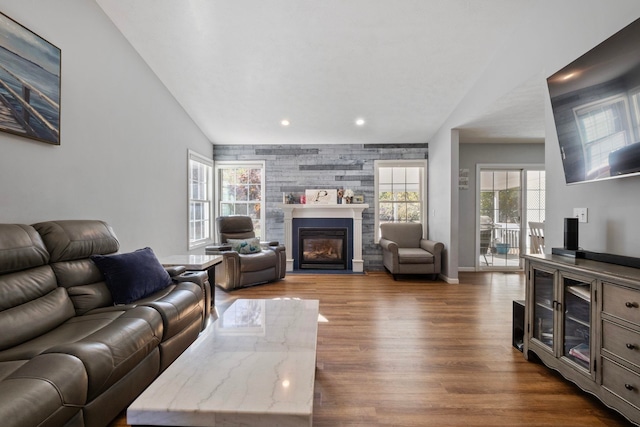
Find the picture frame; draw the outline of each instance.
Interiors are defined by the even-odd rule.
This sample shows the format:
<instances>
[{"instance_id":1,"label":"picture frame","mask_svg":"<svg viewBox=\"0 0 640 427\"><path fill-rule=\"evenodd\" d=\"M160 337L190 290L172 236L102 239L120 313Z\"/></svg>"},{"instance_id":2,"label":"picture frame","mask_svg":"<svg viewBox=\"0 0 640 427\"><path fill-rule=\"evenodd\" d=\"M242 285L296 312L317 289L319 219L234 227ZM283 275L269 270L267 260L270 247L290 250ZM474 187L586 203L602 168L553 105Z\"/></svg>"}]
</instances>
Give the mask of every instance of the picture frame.
<instances>
[{"instance_id":1,"label":"picture frame","mask_svg":"<svg viewBox=\"0 0 640 427\"><path fill-rule=\"evenodd\" d=\"M21 136L54 145L60 145L60 109L61 87L61 50L57 47L11 18L0 12L0 107L2 111L0 122L0 131Z\"/></svg>"},{"instance_id":2,"label":"picture frame","mask_svg":"<svg viewBox=\"0 0 640 427\"><path fill-rule=\"evenodd\" d=\"M353 203L356 204L363 204L364 202L364 195L360 194L353 196Z\"/></svg>"},{"instance_id":3,"label":"picture frame","mask_svg":"<svg viewBox=\"0 0 640 427\"><path fill-rule=\"evenodd\" d=\"M314 189L312 190L305 190L306 204L326 205L330 205L337 204L337 189Z\"/></svg>"}]
</instances>

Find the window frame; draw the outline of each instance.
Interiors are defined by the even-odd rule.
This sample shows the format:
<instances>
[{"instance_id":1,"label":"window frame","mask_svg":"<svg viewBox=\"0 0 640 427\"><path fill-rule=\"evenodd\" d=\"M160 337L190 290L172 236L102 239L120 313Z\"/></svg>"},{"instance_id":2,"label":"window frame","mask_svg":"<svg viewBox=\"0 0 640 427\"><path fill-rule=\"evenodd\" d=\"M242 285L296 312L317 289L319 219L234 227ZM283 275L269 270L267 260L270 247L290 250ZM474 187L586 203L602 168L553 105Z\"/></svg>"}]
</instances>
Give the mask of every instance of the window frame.
<instances>
[{"instance_id":1,"label":"window frame","mask_svg":"<svg viewBox=\"0 0 640 427\"><path fill-rule=\"evenodd\" d=\"M202 247L207 245L213 243L213 175L213 160L202 155L192 150L188 150L187 175L187 232L188 249L190 250ZM205 203L208 214L208 237L201 239L194 239L192 235L192 211L191 207L193 202ZM205 199L194 199L192 194L193 190L192 185L193 178L192 173L192 162L196 162L202 165L206 168L206 180Z\"/></svg>"},{"instance_id":2,"label":"window frame","mask_svg":"<svg viewBox=\"0 0 640 427\"><path fill-rule=\"evenodd\" d=\"M379 198L380 176L380 168L387 168L394 167L405 168L414 167L423 168L420 172L420 178L419 183L421 187L419 193L421 197L420 218L420 222L423 227L423 238L427 236L428 229L428 225L427 221L428 217L427 189L428 185L428 159L399 160L374 160L374 207L375 211L374 216L374 242L379 244L380 236L380 220L379 216L380 202Z\"/></svg>"},{"instance_id":3,"label":"window frame","mask_svg":"<svg viewBox=\"0 0 640 427\"><path fill-rule=\"evenodd\" d=\"M232 161L214 161L215 185L215 207L216 217L221 216L222 206L222 182L220 173L224 169L237 169L241 168L254 169L260 169L261 173L260 192L260 216L259 220L260 228L260 233L255 236L265 241L266 227L266 161L262 160Z\"/></svg>"}]
</instances>

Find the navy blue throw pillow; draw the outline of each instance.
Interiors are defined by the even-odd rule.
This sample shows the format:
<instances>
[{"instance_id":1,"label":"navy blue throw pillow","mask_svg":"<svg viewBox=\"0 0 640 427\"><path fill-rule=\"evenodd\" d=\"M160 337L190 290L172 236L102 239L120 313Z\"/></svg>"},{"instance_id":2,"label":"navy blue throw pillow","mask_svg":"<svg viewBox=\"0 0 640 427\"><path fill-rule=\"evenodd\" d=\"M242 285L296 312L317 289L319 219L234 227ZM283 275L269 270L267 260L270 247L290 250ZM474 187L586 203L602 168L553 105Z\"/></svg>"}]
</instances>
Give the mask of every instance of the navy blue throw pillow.
<instances>
[{"instance_id":1,"label":"navy blue throw pillow","mask_svg":"<svg viewBox=\"0 0 640 427\"><path fill-rule=\"evenodd\" d=\"M91 258L103 274L107 286L111 293L114 304L128 304L145 297L170 285L172 281L168 273L160 263L151 248L146 247L129 253L110 255L92 255Z\"/></svg>"}]
</instances>

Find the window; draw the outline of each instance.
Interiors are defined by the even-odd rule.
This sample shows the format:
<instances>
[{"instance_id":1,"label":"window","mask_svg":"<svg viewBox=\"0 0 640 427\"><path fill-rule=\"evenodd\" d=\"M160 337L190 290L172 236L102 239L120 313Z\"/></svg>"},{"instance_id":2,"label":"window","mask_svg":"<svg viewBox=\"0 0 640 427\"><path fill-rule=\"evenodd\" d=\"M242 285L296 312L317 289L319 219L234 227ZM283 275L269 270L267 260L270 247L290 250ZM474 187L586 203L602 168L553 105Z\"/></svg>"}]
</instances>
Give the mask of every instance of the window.
<instances>
[{"instance_id":1,"label":"window","mask_svg":"<svg viewBox=\"0 0 640 427\"><path fill-rule=\"evenodd\" d=\"M265 166L264 162L216 162L217 192L218 216L244 215L252 218L256 235L264 240L264 231L265 215L263 207L264 196Z\"/></svg>"},{"instance_id":2,"label":"window","mask_svg":"<svg viewBox=\"0 0 640 427\"><path fill-rule=\"evenodd\" d=\"M192 151L188 151L189 191L189 249L197 248L211 242L212 224L211 220L212 202L212 177L213 161Z\"/></svg>"},{"instance_id":3,"label":"window","mask_svg":"<svg viewBox=\"0 0 640 427\"><path fill-rule=\"evenodd\" d=\"M375 161L376 218L375 228L376 232L375 240L378 241L380 235L379 230L380 224L390 222L417 222L425 224L426 200L426 160L400 160L396 161Z\"/></svg>"}]
</instances>

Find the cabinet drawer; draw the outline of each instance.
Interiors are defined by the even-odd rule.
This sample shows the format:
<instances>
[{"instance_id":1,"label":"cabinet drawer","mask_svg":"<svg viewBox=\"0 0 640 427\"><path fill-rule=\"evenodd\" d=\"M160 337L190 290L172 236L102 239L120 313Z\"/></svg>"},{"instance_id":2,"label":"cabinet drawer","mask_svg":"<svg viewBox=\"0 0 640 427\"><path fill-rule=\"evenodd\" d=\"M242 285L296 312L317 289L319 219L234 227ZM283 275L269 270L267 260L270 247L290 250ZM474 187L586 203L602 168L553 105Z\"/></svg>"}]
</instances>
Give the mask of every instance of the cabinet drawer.
<instances>
[{"instance_id":1,"label":"cabinet drawer","mask_svg":"<svg viewBox=\"0 0 640 427\"><path fill-rule=\"evenodd\" d=\"M628 329L607 321L603 321L602 338L602 348L623 359L640 367L640 334L632 330Z\"/></svg>"},{"instance_id":2,"label":"cabinet drawer","mask_svg":"<svg viewBox=\"0 0 640 427\"><path fill-rule=\"evenodd\" d=\"M640 324L640 292L633 290L605 283L603 287L603 311L625 320L636 324Z\"/></svg>"},{"instance_id":3,"label":"cabinet drawer","mask_svg":"<svg viewBox=\"0 0 640 427\"><path fill-rule=\"evenodd\" d=\"M640 403L640 376L633 372L605 358L602 358L603 387L637 408Z\"/></svg>"}]
</instances>

